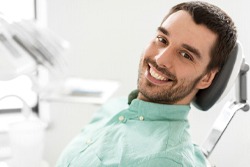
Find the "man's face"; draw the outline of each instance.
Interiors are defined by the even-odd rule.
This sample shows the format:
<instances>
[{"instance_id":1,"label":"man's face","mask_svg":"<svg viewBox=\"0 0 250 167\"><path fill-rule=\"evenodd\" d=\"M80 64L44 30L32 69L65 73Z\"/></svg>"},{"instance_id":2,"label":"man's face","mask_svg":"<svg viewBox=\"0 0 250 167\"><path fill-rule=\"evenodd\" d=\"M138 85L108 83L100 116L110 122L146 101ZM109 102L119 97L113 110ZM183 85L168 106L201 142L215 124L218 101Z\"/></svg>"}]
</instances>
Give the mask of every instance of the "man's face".
<instances>
[{"instance_id":1,"label":"man's face","mask_svg":"<svg viewBox=\"0 0 250 167\"><path fill-rule=\"evenodd\" d=\"M138 84L139 94L138 98L147 101L159 103L174 104L189 104L199 89L207 88L211 83L217 71L215 70L208 72L207 73L206 68L210 60L210 53L212 48L216 41L217 35L203 25L197 25L186 11L179 11L169 16L158 29L157 33L154 39L153 39L145 50L142 56L139 68Z\"/></svg>"}]
</instances>

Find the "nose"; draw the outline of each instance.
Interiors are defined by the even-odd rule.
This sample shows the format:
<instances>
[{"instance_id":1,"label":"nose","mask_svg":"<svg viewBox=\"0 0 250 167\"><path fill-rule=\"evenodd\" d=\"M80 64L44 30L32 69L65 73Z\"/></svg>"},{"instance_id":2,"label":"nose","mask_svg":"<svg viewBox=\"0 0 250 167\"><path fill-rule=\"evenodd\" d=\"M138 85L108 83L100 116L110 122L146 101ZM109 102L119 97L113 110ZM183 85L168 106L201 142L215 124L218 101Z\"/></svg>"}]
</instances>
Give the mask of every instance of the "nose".
<instances>
[{"instance_id":1,"label":"nose","mask_svg":"<svg viewBox=\"0 0 250 167\"><path fill-rule=\"evenodd\" d=\"M173 65L174 58L174 54L173 49L169 48L171 47L168 47L160 49L158 53L155 57L155 60L158 66L166 68L171 68Z\"/></svg>"}]
</instances>

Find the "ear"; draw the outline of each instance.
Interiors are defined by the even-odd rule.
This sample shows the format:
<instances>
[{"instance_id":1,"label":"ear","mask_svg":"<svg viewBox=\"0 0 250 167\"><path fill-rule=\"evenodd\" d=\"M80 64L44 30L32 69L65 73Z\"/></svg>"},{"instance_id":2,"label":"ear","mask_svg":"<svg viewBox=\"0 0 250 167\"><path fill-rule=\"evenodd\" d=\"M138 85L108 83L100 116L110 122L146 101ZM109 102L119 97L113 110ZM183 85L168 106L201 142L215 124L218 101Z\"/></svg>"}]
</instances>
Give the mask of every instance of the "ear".
<instances>
[{"instance_id":1,"label":"ear","mask_svg":"<svg viewBox=\"0 0 250 167\"><path fill-rule=\"evenodd\" d=\"M214 69L210 71L205 74L200 80L197 84L197 89L205 89L209 87L210 86L218 71L218 69Z\"/></svg>"}]
</instances>

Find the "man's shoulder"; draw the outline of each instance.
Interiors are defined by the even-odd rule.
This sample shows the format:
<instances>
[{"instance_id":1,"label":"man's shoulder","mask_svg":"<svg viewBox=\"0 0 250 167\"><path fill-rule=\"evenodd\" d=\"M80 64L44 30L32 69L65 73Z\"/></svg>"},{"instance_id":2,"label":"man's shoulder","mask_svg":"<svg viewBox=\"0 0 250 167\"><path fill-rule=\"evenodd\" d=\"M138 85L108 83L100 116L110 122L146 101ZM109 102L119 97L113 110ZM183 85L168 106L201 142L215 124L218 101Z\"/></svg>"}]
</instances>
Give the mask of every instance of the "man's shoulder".
<instances>
[{"instance_id":1,"label":"man's shoulder","mask_svg":"<svg viewBox=\"0 0 250 167\"><path fill-rule=\"evenodd\" d=\"M128 108L127 99L123 97L119 97L117 98L113 98L104 103L99 110L94 115L91 122L90 123L96 122L100 120L109 119L116 114L121 111Z\"/></svg>"},{"instance_id":2,"label":"man's shoulder","mask_svg":"<svg viewBox=\"0 0 250 167\"><path fill-rule=\"evenodd\" d=\"M126 97L115 97L117 98L113 98L109 100L104 104L103 105L101 108L104 110L113 111L122 110L128 108L128 106L129 106L127 101L128 101Z\"/></svg>"}]
</instances>

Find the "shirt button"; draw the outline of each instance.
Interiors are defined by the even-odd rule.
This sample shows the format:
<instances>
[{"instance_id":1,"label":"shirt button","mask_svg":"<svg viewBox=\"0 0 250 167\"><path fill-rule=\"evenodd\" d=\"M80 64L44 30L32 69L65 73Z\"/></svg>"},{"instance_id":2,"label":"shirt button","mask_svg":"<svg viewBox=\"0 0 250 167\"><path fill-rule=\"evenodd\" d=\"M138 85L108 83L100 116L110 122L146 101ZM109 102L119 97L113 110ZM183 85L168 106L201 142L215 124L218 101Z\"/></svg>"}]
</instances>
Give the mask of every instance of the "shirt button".
<instances>
[{"instance_id":1,"label":"shirt button","mask_svg":"<svg viewBox=\"0 0 250 167\"><path fill-rule=\"evenodd\" d=\"M119 116L119 118L118 118L120 122L122 122L126 119L125 118L124 116Z\"/></svg>"},{"instance_id":2,"label":"shirt button","mask_svg":"<svg viewBox=\"0 0 250 167\"><path fill-rule=\"evenodd\" d=\"M92 139L88 139L87 141L86 139L86 144L89 145L93 142Z\"/></svg>"},{"instance_id":3,"label":"shirt button","mask_svg":"<svg viewBox=\"0 0 250 167\"><path fill-rule=\"evenodd\" d=\"M142 121L144 120L144 117L143 116L139 116L139 120Z\"/></svg>"}]
</instances>

